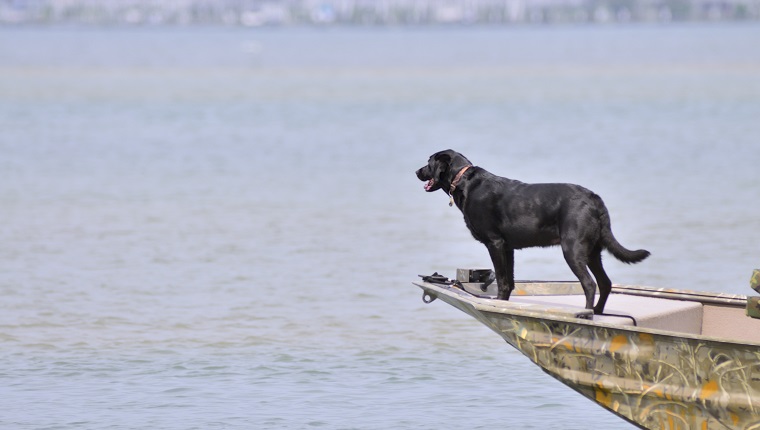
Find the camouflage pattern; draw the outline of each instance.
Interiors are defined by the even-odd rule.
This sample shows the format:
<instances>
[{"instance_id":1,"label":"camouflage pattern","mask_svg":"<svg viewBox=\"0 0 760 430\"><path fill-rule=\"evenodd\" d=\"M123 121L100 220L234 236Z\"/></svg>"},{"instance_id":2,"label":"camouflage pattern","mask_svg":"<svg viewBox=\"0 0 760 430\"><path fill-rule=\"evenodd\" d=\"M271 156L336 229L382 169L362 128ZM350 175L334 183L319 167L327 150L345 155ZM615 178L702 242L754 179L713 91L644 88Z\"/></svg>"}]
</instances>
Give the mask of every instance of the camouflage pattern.
<instances>
[{"instance_id":1,"label":"camouflage pattern","mask_svg":"<svg viewBox=\"0 0 760 430\"><path fill-rule=\"evenodd\" d=\"M747 304L747 316L760 319L760 297L749 297ZM750 281L750 287L757 292L760 292L760 270L755 269L752 274Z\"/></svg>"},{"instance_id":2,"label":"camouflage pattern","mask_svg":"<svg viewBox=\"0 0 760 430\"><path fill-rule=\"evenodd\" d=\"M747 303L747 310L746 315L753 318L760 319L760 297L749 297Z\"/></svg>"},{"instance_id":3,"label":"camouflage pattern","mask_svg":"<svg viewBox=\"0 0 760 430\"><path fill-rule=\"evenodd\" d=\"M756 269L755 269L751 277L750 282L750 287L757 292L760 292L760 270Z\"/></svg>"},{"instance_id":4,"label":"camouflage pattern","mask_svg":"<svg viewBox=\"0 0 760 430\"><path fill-rule=\"evenodd\" d=\"M656 429L760 429L760 344L724 341L708 337L626 326L617 326L580 319L569 314L538 312L507 302L475 297L457 287L435 284L417 283L428 296L438 298L471 315L490 328L550 375L612 412L641 428ZM687 296L691 294L710 296L717 302L736 304L747 301L745 297L686 292ZM647 289L651 295L674 295L680 292L669 290ZM533 287L523 284L523 295Z\"/></svg>"}]
</instances>

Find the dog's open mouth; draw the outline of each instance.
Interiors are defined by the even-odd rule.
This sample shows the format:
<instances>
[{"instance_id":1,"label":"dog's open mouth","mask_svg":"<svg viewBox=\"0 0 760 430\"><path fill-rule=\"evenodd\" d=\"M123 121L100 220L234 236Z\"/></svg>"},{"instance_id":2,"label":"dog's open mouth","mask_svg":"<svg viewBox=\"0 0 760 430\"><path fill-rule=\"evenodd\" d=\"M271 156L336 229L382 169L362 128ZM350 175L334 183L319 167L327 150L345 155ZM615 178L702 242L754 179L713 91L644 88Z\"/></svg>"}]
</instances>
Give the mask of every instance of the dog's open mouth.
<instances>
[{"instance_id":1,"label":"dog's open mouth","mask_svg":"<svg viewBox=\"0 0 760 430\"><path fill-rule=\"evenodd\" d=\"M435 180L434 179L430 179L425 183L424 188L426 191L430 191L435 184Z\"/></svg>"}]
</instances>

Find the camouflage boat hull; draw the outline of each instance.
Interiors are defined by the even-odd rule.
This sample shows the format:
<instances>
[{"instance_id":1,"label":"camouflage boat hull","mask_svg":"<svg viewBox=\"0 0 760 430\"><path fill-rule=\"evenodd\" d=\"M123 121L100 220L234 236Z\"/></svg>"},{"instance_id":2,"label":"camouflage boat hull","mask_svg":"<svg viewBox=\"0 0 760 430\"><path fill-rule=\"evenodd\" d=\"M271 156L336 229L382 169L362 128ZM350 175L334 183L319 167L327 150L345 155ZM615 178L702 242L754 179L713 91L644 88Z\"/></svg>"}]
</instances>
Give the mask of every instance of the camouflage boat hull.
<instances>
[{"instance_id":1,"label":"camouflage boat hull","mask_svg":"<svg viewBox=\"0 0 760 430\"><path fill-rule=\"evenodd\" d=\"M509 344L521 352L548 374L622 418L642 428L655 429L760 429L760 343L728 341L703 336L594 322L588 313L546 308L540 311L514 303L478 297L454 286L423 282L415 284L424 290L423 298L427 303L438 298L474 317L497 333ZM745 296L710 295L710 299L736 305L747 301ZM648 294L678 295L678 291L650 290Z\"/></svg>"}]
</instances>

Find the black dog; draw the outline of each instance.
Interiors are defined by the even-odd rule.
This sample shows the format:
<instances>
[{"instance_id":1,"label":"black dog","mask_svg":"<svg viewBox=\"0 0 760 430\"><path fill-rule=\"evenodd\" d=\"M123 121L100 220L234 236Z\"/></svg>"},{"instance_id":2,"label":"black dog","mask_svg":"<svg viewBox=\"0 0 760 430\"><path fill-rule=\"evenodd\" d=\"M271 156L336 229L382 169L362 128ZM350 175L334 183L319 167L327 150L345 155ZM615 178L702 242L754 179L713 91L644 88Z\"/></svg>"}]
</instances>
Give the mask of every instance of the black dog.
<instances>
[{"instance_id":1,"label":"black dog","mask_svg":"<svg viewBox=\"0 0 760 430\"><path fill-rule=\"evenodd\" d=\"M514 250L531 247L561 246L565 260L582 285L585 293L587 310L593 308L595 315L603 312L612 284L602 265L601 251L605 249L618 259L629 264L640 262L651 254L645 250L632 251L623 247L615 238L611 230L608 210L599 196L580 186L572 184L528 184L494 175L479 167L473 166L467 158L451 149L431 155L427 165L416 171L417 178L427 182L424 187L428 193L442 188L463 213L466 225L475 239L486 245L494 266L498 288L498 298L508 300L514 288ZM586 268L592 272L599 286L600 296L597 306L593 306L596 285Z\"/></svg>"}]
</instances>

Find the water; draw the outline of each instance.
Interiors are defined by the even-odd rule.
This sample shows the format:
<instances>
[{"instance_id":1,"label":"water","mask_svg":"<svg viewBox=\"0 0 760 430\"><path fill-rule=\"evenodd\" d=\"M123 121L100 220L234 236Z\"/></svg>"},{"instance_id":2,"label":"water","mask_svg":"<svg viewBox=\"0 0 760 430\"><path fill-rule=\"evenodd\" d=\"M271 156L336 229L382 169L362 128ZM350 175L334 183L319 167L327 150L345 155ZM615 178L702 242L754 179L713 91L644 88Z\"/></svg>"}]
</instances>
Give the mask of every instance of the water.
<instances>
[{"instance_id":1,"label":"water","mask_svg":"<svg viewBox=\"0 0 760 430\"><path fill-rule=\"evenodd\" d=\"M495 173L530 182L576 182L598 192L608 204L617 238L626 246L651 250L652 258L632 267L606 258L613 282L745 294L751 270L760 266L760 169L760 26L680 26L380 29L274 29L268 30L7 28L0 30L0 340L0 427L13 429L152 428L297 428L376 429L399 428L626 428L630 426L542 373L478 322L439 302L424 306L412 281L435 270L453 277L456 268L488 266L486 249L472 239L444 193L426 194L413 174L434 151L451 147ZM557 248L519 251L515 275L523 279L573 279Z\"/></svg>"}]
</instances>

